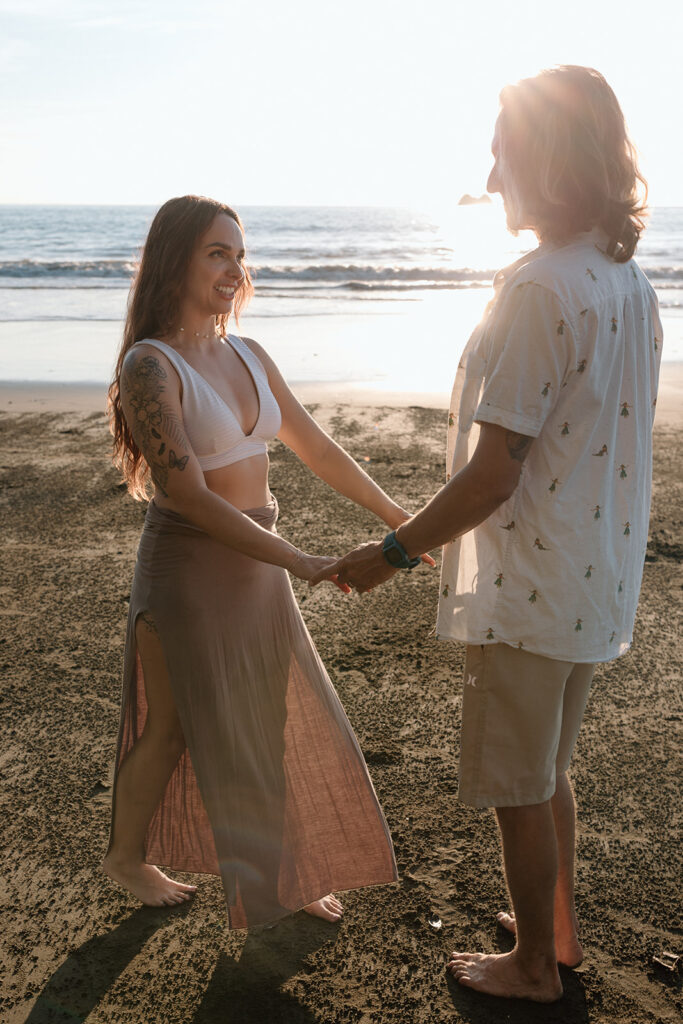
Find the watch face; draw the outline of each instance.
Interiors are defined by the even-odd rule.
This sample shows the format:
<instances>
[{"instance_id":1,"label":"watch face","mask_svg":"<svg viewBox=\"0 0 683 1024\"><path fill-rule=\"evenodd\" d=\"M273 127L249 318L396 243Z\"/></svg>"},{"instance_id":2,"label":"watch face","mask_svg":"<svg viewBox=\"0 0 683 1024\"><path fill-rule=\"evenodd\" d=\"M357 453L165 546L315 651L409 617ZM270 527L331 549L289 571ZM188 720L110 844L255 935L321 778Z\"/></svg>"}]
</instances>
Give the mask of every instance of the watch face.
<instances>
[{"instance_id":1,"label":"watch face","mask_svg":"<svg viewBox=\"0 0 683 1024\"><path fill-rule=\"evenodd\" d=\"M400 551L395 547L389 547L384 553L387 560L390 564L394 566L398 566L402 561L402 555Z\"/></svg>"}]
</instances>

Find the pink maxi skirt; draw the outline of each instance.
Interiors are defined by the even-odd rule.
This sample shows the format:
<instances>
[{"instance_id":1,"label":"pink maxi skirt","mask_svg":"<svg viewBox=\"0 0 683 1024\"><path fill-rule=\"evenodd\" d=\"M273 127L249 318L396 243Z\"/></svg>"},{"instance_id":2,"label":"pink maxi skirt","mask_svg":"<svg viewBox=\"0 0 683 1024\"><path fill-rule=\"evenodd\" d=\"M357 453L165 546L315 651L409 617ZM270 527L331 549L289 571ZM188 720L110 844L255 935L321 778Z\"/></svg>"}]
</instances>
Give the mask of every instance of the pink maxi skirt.
<instances>
[{"instance_id":1,"label":"pink maxi skirt","mask_svg":"<svg viewBox=\"0 0 683 1024\"><path fill-rule=\"evenodd\" d=\"M121 716L116 759L116 772L144 729L147 710L143 672L136 646L135 627L138 616L146 611L154 621L164 650L172 690L187 744L150 824L145 843L145 861L177 870L221 875L231 928L240 928L272 922L329 893L397 880L397 872L390 835L357 740L301 617L286 571L222 545L177 514L149 503L137 557L127 630ZM244 513L274 533L278 507L274 499L267 505Z\"/></svg>"}]
</instances>

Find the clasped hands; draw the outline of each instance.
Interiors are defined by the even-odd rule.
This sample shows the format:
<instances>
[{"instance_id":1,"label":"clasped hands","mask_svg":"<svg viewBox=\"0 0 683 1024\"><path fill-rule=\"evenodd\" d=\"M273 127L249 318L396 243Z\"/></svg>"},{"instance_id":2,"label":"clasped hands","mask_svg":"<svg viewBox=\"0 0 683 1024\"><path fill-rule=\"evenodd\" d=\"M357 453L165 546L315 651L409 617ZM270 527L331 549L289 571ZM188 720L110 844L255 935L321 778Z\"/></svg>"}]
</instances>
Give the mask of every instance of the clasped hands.
<instances>
[{"instance_id":1,"label":"clasped hands","mask_svg":"<svg viewBox=\"0 0 683 1024\"><path fill-rule=\"evenodd\" d=\"M382 552L382 541L363 543L342 557L315 572L309 579L309 585L314 586L326 580L330 580L347 594L353 588L359 593L365 593L392 577L399 570L389 565ZM434 559L427 554L423 554L420 560L431 567L436 565ZM394 529L411 516L401 509L400 520L393 525Z\"/></svg>"},{"instance_id":2,"label":"clasped hands","mask_svg":"<svg viewBox=\"0 0 683 1024\"><path fill-rule=\"evenodd\" d=\"M328 579L347 592L352 588L359 593L365 593L392 577L399 570L389 565L382 552L382 542L369 542L361 545L327 567L319 571L310 578L309 585L314 586ZM420 557L425 564L433 567L437 564L429 555L425 554Z\"/></svg>"}]
</instances>

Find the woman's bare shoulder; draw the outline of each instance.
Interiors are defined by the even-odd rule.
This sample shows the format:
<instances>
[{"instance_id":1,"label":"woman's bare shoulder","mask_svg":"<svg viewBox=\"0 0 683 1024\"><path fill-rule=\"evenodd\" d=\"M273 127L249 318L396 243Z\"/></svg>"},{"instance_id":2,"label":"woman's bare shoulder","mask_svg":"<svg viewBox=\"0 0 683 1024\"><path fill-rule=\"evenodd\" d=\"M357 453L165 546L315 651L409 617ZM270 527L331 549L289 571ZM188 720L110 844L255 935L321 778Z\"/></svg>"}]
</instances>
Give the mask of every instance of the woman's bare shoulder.
<instances>
[{"instance_id":1,"label":"woman's bare shoulder","mask_svg":"<svg viewBox=\"0 0 683 1024\"><path fill-rule=\"evenodd\" d=\"M121 386L122 392L137 389L142 385L153 386L161 390L168 388L178 389L180 384L178 375L169 357L162 351L153 345L140 341L131 346L122 363Z\"/></svg>"},{"instance_id":2,"label":"woman's bare shoulder","mask_svg":"<svg viewBox=\"0 0 683 1024\"><path fill-rule=\"evenodd\" d=\"M264 362L273 363L272 359L260 343L251 338L243 336L238 336L244 345L245 344L251 351L251 352Z\"/></svg>"},{"instance_id":3,"label":"woman's bare shoulder","mask_svg":"<svg viewBox=\"0 0 683 1024\"><path fill-rule=\"evenodd\" d=\"M122 365L124 369L128 368L133 369L139 367L143 369L148 368L150 372L154 373L155 367L159 366L165 369L173 366L171 359L164 351L146 340L141 340L132 345L126 354Z\"/></svg>"}]
</instances>

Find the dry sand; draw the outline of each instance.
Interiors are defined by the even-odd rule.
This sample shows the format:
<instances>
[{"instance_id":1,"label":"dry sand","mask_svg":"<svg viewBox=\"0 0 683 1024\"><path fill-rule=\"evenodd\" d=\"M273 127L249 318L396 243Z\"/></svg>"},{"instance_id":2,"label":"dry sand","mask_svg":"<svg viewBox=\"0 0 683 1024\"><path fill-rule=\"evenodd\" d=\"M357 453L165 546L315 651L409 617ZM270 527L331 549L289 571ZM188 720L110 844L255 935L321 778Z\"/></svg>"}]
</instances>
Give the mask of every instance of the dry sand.
<instances>
[{"instance_id":1,"label":"dry sand","mask_svg":"<svg viewBox=\"0 0 683 1024\"><path fill-rule=\"evenodd\" d=\"M658 968L652 958L664 950L683 953L680 894L682 512L680 398L662 398L656 435L654 504L639 615L632 652L599 669L573 766L579 809L577 889L587 960L577 972L563 971L565 998L550 1008L478 996L448 981L443 966L452 948L508 949L511 941L497 928L494 913L507 905L493 818L456 802L461 648L433 638L438 576L424 567L363 598L296 584L303 613L359 737L393 834L401 878L398 884L346 894L339 927L298 914L269 931L228 932L218 880L201 875L195 903L176 911L142 908L97 872L107 838L125 620L136 546L144 510L127 498L107 460L108 440L100 393L0 390L2 575L0 590L3 741L1 906L2 1020L10 1024L181 1022L185 1024L395 1024L490 1021L642 1024L679 1021L682 1012L681 973ZM328 393L315 414L399 501L416 508L443 480L444 414L438 409L337 404ZM281 533L310 550L339 552L383 530L318 481L278 443L272 451L272 485L281 505ZM427 923L433 912L444 922L439 932Z\"/></svg>"}]
</instances>

